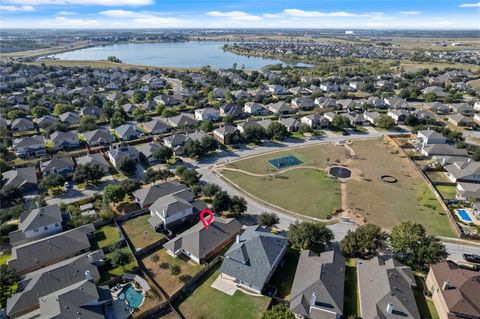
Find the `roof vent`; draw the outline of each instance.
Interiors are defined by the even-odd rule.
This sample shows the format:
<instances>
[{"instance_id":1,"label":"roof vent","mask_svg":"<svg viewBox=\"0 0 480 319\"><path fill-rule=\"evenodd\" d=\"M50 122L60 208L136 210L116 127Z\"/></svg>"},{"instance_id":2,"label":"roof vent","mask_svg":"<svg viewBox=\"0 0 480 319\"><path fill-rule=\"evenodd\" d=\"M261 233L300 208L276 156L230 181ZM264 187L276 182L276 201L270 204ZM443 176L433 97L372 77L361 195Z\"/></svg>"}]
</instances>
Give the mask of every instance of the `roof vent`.
<instances>
[{"instance_id":1,"label":"roof vent","mask_svg":"<svg viewBox=\"0 0 480 319\"><path fill-rule=\"evenodd\" d=\"M393 304L389 303L388 302L386 310L389 315L390 313L390 316L393 312Z\"/></svg>"}]
</instances>

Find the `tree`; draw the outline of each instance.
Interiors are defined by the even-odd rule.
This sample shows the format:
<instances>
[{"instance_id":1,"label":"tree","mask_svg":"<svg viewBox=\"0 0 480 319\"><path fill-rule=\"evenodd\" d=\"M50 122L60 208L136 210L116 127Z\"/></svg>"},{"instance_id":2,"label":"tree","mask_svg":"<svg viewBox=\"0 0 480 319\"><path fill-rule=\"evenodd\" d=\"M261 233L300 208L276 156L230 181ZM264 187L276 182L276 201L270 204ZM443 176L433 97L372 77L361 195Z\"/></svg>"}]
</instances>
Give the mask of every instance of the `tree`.
<instances>
[{"instance_id":1,"label":"tree","mask_svg":"<svg viewBox=\"0 0 480 319\"><path fill-rule=\"evenodd\" d=\"M11 168L4 159L0 159L0 174L5 172L11 169Z\"/></svg>"},{"instance_id":2,"label":"tree","mask_svg":"<svg viewBox=\"0 0 480 319\"><path fill-rule=\"evenodd\" d=\"M335 115L332 120L331 125L334 129L339 130L343 130L346 128L350 127L350 123L349 119L345 116L341 115Z\"/></svg>"},{"instance_id":3,"label":"tree","mask_svg":"<svg viewBox=\"0 0 480 319\"><path fill-rule=\"evenodd\" d=\"M122 61L118 58L115 56L108 56L107 59L107 61L117 63L122 63Z\"/></svg>"},{"instance_id":4,"label":"tree","mask_svg":"<svg viewBox=\"0 0 480 319\"><path fill-rule=\"evenodd\" d=\"M272 227L273 226L279 223L280 220L279 219L278 215L274 213L262 212L258 217L258 224L262 226Z\"/></svg>"},{"instance_id":5,"label":"tree","mask_svg":"<svg viewBox=\"0 0 480 319\"><path fill-rule=\"evenodd\" d=\"M396 124L394 120L390 116L383 114L376 119L375 120L374 122L377 127L385 129L389 129L393 128Z\"/></svg>"},{"instance_id":6,"label":"tree","mask_svg":"<svg viewBox=\"0 0 480 319\"><path fill-rule=\"evenodd\" d=\"M224 212L229 210L231 203L231 199L227 192L223 191L218 191L213 198L212 203L212 207L214 212L219 213Z\"/></svg>"},{"instance_id":7,"label":"tree","mask_svg":"<svg viewBox=\"0 0 480 319\"><path fill-rule=\"evenodd\" d=\"M134 191L140 188L142 183L134 179L128 178L129 179L125 179L120 182L120 186L124 189L125 193L129 193Z\"/></svg>"},{"instance_id":8,"label":"tree","mask_svg":"<svg viewBox=\"0 0 480 319\"><path fill-rule=\"evenodd\" d=\"M295 316L285 304L278 304L274 306L269 310L268 310L263 314L262 319L295 319Z\"/></svg>"},{"instance_id":9,"label":"tree","mask_svg":"<svg viewBox=\"0 0 480 319\"><path fill-rule=\"evenodd\" d=\"M3 307L8 297L16 291L11 288L18 282L18 277L16 273L15 269L12 268L7 266L6 264L2 264L1 266L0 264L0 303Z\"/></svg>"},{"instance_id":10,"label":"tree","mask_svg":"<svg viewBox=\"0 0 480 319\"><path fill-rule=\"evenodd\" d=\"M282 124L278 122L272 122L268 127L266 133L270 138L277 140L282 140L290 135L286 127Z\"/></svg>"},{"instance_id":11,"label":"tree","mask_svg":"<svg viewBox=\"0 0 480 319\"><path fill-rule=\"evenodd\" d=\"M23 195L22 190L19 188L15 186L11 185L8 185L3 187L0 191L0 202L3 203L10 203L10 204L17 201L18 200L22 199Z\"/></svg>"},{"instance_id":12,"label":"tree","mask_svg":"<svg viewBox=\"0 0 480 319\"><path fill-rule=\"evenodd\" d=\"M131 259L131 257L129 253L123 250L119 249L113 251L111 259L112 266L117 267L122 267L129 263Z\"/></svg>"},{"instance_id":13,"label":"tree","mask_svg":"<svg viewBox=\"0 0 480 319\"><path fill-rule=\"evenodd\" d=\"M175 174L174 173L167 169L161 169L157 171L160 179L164 181L167 181L169 177L170 178L175 176Z\"/></svg>"},{"instance_id":14,"label":"tree","mask_svg":"<svg viewBox=\"0 0 480 319\"><path fill-rule=\"evenodd\" d=\"M261 127L253 126L248 126L244 131L245 140L249 143L253 143L257 144L262 142L261 141L265 138L266 134L265 130Z\"/></svg>"},{"instance_id":15,"label":"tree","mask_svg":"<svg viewBox=\"0 0 480 319\"><path fill-rule=\"evenodd\" d=\"M104 171L102 167L97 163L95 163L91 162L84 165L77 165L73 178L75 182L80 183L94 183L100 180L104 175Z\"/></svg>"},{"instance_id":16,"label":"tree","mask_svg":"<svg viewBox=\"0 0 480 319\"><path fill-rule=\"evenodd\" d=\"M332 231L326 227L325 223L319 222L314 223L305 221L301 223L297 221L289 226L288 238L292 245L300 249L309 249L318 253L323 252L326 245L330 244L334 237Z\"/></svg>"},{"instance_id":17,"label":"tree","mask_svg":"<svg viewBox=\"0 0 480 319\"><path fill-rule=\"evenodd\" d=\"M79 130L82 132L94 130L96 127L96 118L92 116L86 115L87 116L83 116L80 120L79 126Z\"/></svg>"},{"instance_id":18,"label":"tree","mask_svg":"<svg viewBox=\"0 0 480 319\"><path fill-rule=\"evenodd\" d=\"M153 156L155 159L162 163L164 163L168 161L173 155L173 150L170 148L164 145L161 145L159 148L154 151Z\"/></svg>"},{"instance_id":19,"label":"tree","mask_svg":"<svg viewBox=\"0 0 480 319\"><path fill-rule=\"evenodd\" d=\"M148 168L146 172L144 174L142 179L145 184L155 183L156 181L161 179L158 173L158 171L152 168Z\"/></svg>"},{"instance_id":20,"label":"tree","mask_svg":"<svg viewBox=\"0 0 480 319\"><path fill-rule=\"evenodd\" d=\"M429 265L445 260L448 256L445 246L440 242L439 238L432 235L427 235L424 226L420 224L407 221L393 227L391 235L391 243L392 249L402 263L410 267L414 270L419 270L423 271L428 269Z\"/></svg>"},{"instance_id":21,"label":"tree","mask_svg":"<svg viewBox=\"0 0 480 319\"><path fill-rule=\"evenodd\" d=\"M241 197L237 196L233 196L231 199L229 207L229 211L238 217L239 216L243 214L247 209L247 203L245 199Z\"/></svg>"},{"instance_id":22,"label":"tree","mask_svg":"<svg viewBox=\"0 0 480 319\"><path fill-rule=\"evenodd\" d=\"M204 149L199 141L188 139L185 143L183 147L183 150L186 155L191 158L199 158L206 154L206 150Z\"/></svg>"},{"instance_id":23,"label":"tree","mask_svg":"<svg viewBox=\"0 0 480 319\"><path fill-rule=\"evenodd\" d=\"M117 111L115 111L110 119L110 126L113 128L115 128L123 124L124 124L125 121L121 112Z\"/></svg>"},{"instance_id":24,"label":"tree","mask_svg":"<svg viewBox=\"0 0 480 319\"><path fill-rule=\"evenodd\" d=\"M347 257L357 257L365 259L368 259L372 257L376 254L377 249L384 248L386 247L386 242L389 236L384 232L383 232L379 226L372 224L367 224L359 227L354 231L348 231L346 236L340 243L340 247L343 253Z\"/></svg>"},{"instance_id":25,"label":"tree","mask_svg":"<svg viewBox=\"0 0 480 319\"><path fill-rule=\"evenodd\" d=\"M72 111L74 110L73 106L62 103L57 103L56 105L55 103L53 110L53 114L58 116L59 115L66 112Z\"/></svg>"},{"instance_id":26,"label":"tree","mask_svg":"<svg viewBox=\"0 0 480 319\"><path fill-rule=\"evenodd\" d=\"M218 147L219 144L217 140L211 136L209 135L203 136L200 142L202 147L206 152L210 152L215 151Z\"/></svg>"},{"instance_id":27,"label":"tree","mask_svg":"<svg viewBox=\"0 0 480 319\"><path fill-rule=\"evenodd\" d=\"M424 96L423 96L425 101L428 102L432 102L436 101L437 97L437 95L435 93L431 92L424 94Z\"/></svg>"},{"instance_id":28,"label":"tree","mask_svg":"<svg viewBox=\"0 0 480 319\"><path fill-rule=\"evenodd\" d=\"M200 127L203 132L207 133L213 131L214 127L213 122L210 120L206 120L208 121L203 122Z\"/></svg>"},{"instance_id":29,"label":"tree","mask_svg":"<svg viewBox=\"0 0 480 319\"><path fill-rule=\"evenodd\" d=\"M39 118L49 114L50 112L46 107L40 106L36 106L32 108L31 112L32 114L35 118Z\"/></svg>"},{"instance_id":30,"label":"tree","mask_svg":"<svg viewBox=\"0 0 480 319\"><path fill-rule=\"evenodd\" d=\"M134 175L136 171L137 163L133 159L126 157L122 157L117 163L117 168L123 173L128 176Z\"/></svg>"},{"instance_id":31,"label":"tree","mask_svg":"<svg viewBox=\"0 0 480 319\"><path fill-rule=\"evenodd\" d=\"M125 190L124 189L121 185L117 184L108 184L104 189L103 197L103 201L106 203L117 203L123 200L126 194Z\"/></svg>"},{"instance_id":32,"label":"tree","mask_svg":"<svg viewBox=\"0 0 480 319\"><path fill-rule=\"evenodd\" d=\"M181 271L181 267L178 265L172 265L170 269L171 270L171 274L174 276L176 276L180 275Z\"/></svg>"},{"instance_id":33,"label":"tree","mask_svg":"<svg viewBox=\"0 0 480 319\"><path fill-rule=\"evenodd\" d=\"M153 254L150 258L152 262L157 263L159 262L160 258L156 253L154 256Z\"/></svg>"},{"instance_id":34,"label":"tree","mask_svg":"<svg viewBox=\"0 0 480 319\"><path fill-rule=\"evenodd\" d=\"M216 193L220 191L222 189L217 185L212 183L208 183L204 185L203 184L202 191L203 196L209 197L213 197Z\"/></svg>"},{"instance_id":35,"label":"tree","mask_svg":"<svg viewBox=\"0 0 480 319\"><path fill-rule=\"evenodd\" d=\"M61 175L57 173L53 173L46 176L44 177L38 185L38 189L43 193L47 193L50 188L54 188L63 186L65 183L65 178Z\"/></svg>"},{"instance_id":36,"label":"tree","mask_svg":"<svg viewBox=\"0 0 480 319\"><path fill-rule=\"evenodd\" d=\"M18 118L23 118L27 116L27 112L22 109L13 109L7 113L7 118L10 120L14 120Z\"/></svg>"},{"instance_id":37,"label":"tree","mask_svg":"<svg viewBox=\"0 0 480 319\"><path fill-rule=\"evenodd\" d=\"M201 175L194 169L190 169L184 166L177 166L176 170L176 174L180 179L180 181L190 187L198 183L200 179Z\"/></svg>"}]
</instances>

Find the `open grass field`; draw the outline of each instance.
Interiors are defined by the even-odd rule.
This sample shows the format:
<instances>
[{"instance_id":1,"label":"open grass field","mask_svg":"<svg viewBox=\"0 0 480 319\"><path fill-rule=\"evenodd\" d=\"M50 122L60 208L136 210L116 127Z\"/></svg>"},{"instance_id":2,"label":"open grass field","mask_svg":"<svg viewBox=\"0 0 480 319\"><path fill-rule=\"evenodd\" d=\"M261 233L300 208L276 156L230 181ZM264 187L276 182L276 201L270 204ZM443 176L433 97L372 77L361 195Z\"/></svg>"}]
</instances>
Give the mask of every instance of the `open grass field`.
<instances>
[{"instance_id":1,"label":"open grass field","mask_svg":"<svg viewBox=\"0 0 480 319\"><path fill-rule=\"evenodd\" d=\"M241 291L237 290L233 296L228 295L211 287L212 284L219 275L219 271L212 271L206 274L207 279L186 299L179 305L180 311L189 319L199 319L203 318L214 319L234 318L251 319L261 318L263 313L266 309L271 299L265 296L254 296L245 294Z\"/></svg>"},{"instance_id":2,"label":"open grass field","mask_svg":"<svg viewBox=\"0 0 480 319\"><path fill-rule=\"evenodd\" d=\"M402 155L398 147L381 139L355 140L350 146L355 155L350 160L348 147L322 144L269 153L232 162L226 165L226 169L220 170L224 177L248 193L264 201L289 211L317 218L324 218L336 208L346 207L348 213L367 222L377 224L389 231L394 225L406 220L418 222L424 225L429 233L445 236L455 236L445 211L424 178L406 156ZM339 182L326 176L324 172L302 166L324 168L338 161L352 169L355 173L351 179L345 181L346 191L341 191ZM292 154L305 162L281 173L265 161ZM397 179L397 183L388 183L381 180L381 175L391 175Z\"/></svg>"},{"instance_id":3,"label":"open grass field","mask_svg":"<svg viewBox=\"0 0 480 319\"><path fill-rule=\"evenodd\" d=\"M289 247L282 262L281 261L279 265L269 282L269 284L274 286L277 288L277 292L276 297L287 300L290 300L290 294L293 283L298 262L300 255L300 250Z\"/></svg>"},{"instance_id":4,"label":"open grass field","mask_svg":"<svg viewBox=\"0 0 480 319\"><path fill-rule=\"evenodd\" d=\"M361 171L361 178L349 180L347 184L347 196L349 209L356 213L363 215L367 222L379 225L385 229L391 229L394 225L406 220L418 222L424 225L429 233L445 236L454 236L447 217L438 200L430 189L427 183L405 156L398 154L398 148L379 139L371 139L369 140L355 141L351 146L358 158L352 162L349 166ZM399 181L395 183L387 183L381 180L381 175L392 175Z\"/></svg>"},{"instance_id":5,"label":"open grass field","mask_svg":"<svg viewBox=\"0 0 480 319\"><path fill-rule=\"evenodd\" d=\"M142 260L146 268L147 268L154 279L165 291L170 296L183 287L186 282L187 282L201 270L203 266L197 264L190 260L185 259L181 257L174 258L167 253L165 249L162 249L146 257ZM178 277L171 274L171 267L174 265L178 265L181 269L181 273ZM158 256L158 261L156 261L151 256Z\"/></svg>"},{"instance_id":6,"label":"open grass field","mask_svg":"<svg viewBox=\"0 0 480 319\"><path fill-rule=\"evenodd\" d=\"M121 226L124 230L128 238L133 245L137 250L148 246L164 238L165 238L165 234L156 232L153 227L149 224L148 219L151 215L143 215L138 217L133 218L122 223Z\"/></svg>"},{"instance_id":7,"label":"open grass field","mask_svg":"<svg viewBox=\"0 0 480 319\"><path fill-rule=\"evenodd\" d=\"M267 202L293 212L300 214L322 219L326 217L335 209L341 207L341 200L340 183L336 180L327 176L323 170L303 169L294 169L272 177L268 176L264 177L252 176L240 172L224 170L222 174L247 192Z\"/></svg>"}]
</instances>

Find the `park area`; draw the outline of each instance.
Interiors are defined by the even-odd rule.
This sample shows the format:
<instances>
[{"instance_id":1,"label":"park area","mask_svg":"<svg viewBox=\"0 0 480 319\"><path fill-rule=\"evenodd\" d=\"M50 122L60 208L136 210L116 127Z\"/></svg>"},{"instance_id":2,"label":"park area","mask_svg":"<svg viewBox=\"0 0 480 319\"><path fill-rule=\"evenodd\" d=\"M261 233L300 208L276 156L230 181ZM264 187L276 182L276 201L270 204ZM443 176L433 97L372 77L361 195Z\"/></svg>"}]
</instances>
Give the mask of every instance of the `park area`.
<instances>
[{"instance_id":1,"label":"park area","mask_svg":"<svg viewBox=\"0 0 480 319\"><path fill-rule=\"evenodd\" d=\"M394 142L384 139L367 139L350 142L346 145L320 144L276 152L272 152L231 162L216 169L228 181L260 200L289 212L322 219L328 218L335 209L343 208L348 216L358 220L379 225L385 229L391 229L394 225L406 220L418 222L424 225L429 233L445 236L455 236L445 211L422 175ZM352 177L341 182L325 173L327 167L340 164L352 170ZM281 170L277 169L267 161L290 155L300 159L303 163ZM391 178L390 183L384 176Z\"/></svg>"},{"instance_id":2,"label":"park area","mask_svg":"<svg viewBox=\"0 0 480 319\"><path fill-rule=\"evenodd\" d=\"M121 226L124 230L128 239L132 244L137 251L165 238L165 234L157 232L155 230L148 221L150 216L151 215L147 214L130 219L122 223Z\"/></svg>"},{"instance_id":3,"label":"park area","mask_svg":"<svg viewBox=\"0 0 480 319\"><path fill-rule=\"evenodd\" d=\"M268 305L270 302L270 298L263 296L256 296L250 295L238 290L232 296L211 287L212 284L219 275L219 272L210 270L206 275L204 280L195 290L192 294L179 305L179 308L186 318L195 319L207 318L212 319L233 318L252 319L261 318Z\"/></svg>"}]
</instances>

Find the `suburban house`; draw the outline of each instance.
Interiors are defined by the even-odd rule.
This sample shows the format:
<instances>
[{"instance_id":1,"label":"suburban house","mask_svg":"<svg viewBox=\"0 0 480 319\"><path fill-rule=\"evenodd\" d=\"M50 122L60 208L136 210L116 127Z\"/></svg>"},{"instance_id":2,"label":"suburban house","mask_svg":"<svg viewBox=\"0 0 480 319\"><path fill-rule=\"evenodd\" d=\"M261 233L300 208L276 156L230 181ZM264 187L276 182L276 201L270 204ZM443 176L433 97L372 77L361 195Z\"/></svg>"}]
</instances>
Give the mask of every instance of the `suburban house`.
<instances>
[{"instance_id":1,"label":"suburban house","mask_svg":"<svg viewBox=\"0 0 480 319\"><path fill-rule=\"evenodd\" d=\"M139 204L142 209L148 208L159 198L187 189L187 186L183 184L176 180L171 181L160 184L157 184L140 188L140 189L134 191L133 194L135 201Z\"/></svg>"},{"instance_id":2,"label":"suburban house","mask_svg":"<svg viewBox=\"0 0 480 319\"><path fill-rule=\"evenodd\" d=\"M164 144L168 147L173 148L177 148L175 147L181 146L186 142L187 138L187 136L183 134L179 133L180 134L175 134L168 136L163 139Z\"/></svg>"},{"instance_id":3,"label":"suburban house","mask_svg":"<svg viewBox=\"0 0 480 319\"><path fill-rule=\"evenodd\" d=\"M432 294L432 299L439 315L440 319L480 318L480 274L477 272L460 268L458 265L451 261L445 261L431 266L426 281L426 287Z\"/></svg>"},{"instance_id":4,"label":"suburban house","mask_svg":"<svg viewBox=\"0 0 480 319\"><path fill-rule=\"evenodd\" d=\"M12 256L7 262L8 266L15 269L17 274L21 275L51 265L60 261L86 252L90 250L90 245L89 238L95 231L93 224L88 224L70 230L32 241L12 247Z\"/></svg>"},{"instance_id":5,"label":"suburban house","mask_svg":"<svg viewBox=\"0 0 480 319\"><path fill-rule=\"evenodd\" d=\"M55 150L68 150L80 146L80 144L77 133L76 131L70 131L64 132L56 131L50 135L50 139L53 142Z\"/></svg>"},{"instance_id":6,"label":"suburban house","mask_svg":"<svg viewBox=\"0 0 480 319\"><path fill-rule=\"evenodd\" d=\"M11 130L16 131L30 131L35 129L35 125L34 125L33 121L27 118L17 118L13 120L10 125Z\"/></svg>"},{"instance_id":7,"label":"suburban house","mask_svg":"<svg viewBox=\"0 0 480 319\"><path fill-rule=\"evenodd\" d=\"M242 107L238 104L234 103L229 103L222 105L220 108L220 116L224 117L227 116L231 116L229 117L235 118L239 117L243 115L243 111Z\"/></svg>"},{"instance_id":8,"label":"suburban house","mask_svg":"<svg viewBox=\"0 0 480 319\"><path fill-rule=\"evenodd\" d=\"M278 101L280 102L271 103L267 105L266 106L269 111L275 114L282 115L290 114L291 113L295 113L295 110L290 106L284 102L282 101Z\"/></svg>"},{"instance_id":9,"label":"suburban house","mask_svg":"<svg viewBox=\"0 0 480 319\"><path fill-rule=\"evenodd\" d=\"M351 126L362 126L366 124L368 124L368 122L365 118L363 114L354 112L350 112L348 113L344 113L343 116L345 116L349 121Z\"/></svg>"},{"instance_id":10,"label":"suburban house","mask_svg":"<svg viewBox=\"0 0 480 319\"><path fill-rule=\"evenodd\" d=\"M369 112L365 111L363 115L364 115L364 117L370 124L375 125L376 120L379 118L380 118L381 114L380 113L375 111L371 112Z\"/></svg>"},{"instance_id":11,"label":"suburban house","mask_svg":"<svg viewBox=\"0 0 480 319\"><path fill-rule=\"evenodd\" d=\"M403 124L405 121L409 113L409 112L406 111L401 109L394 109L388 111L387 114L390 117L395 121L395 124Z\"/></svg>"},{"instance_id":12,"label":"suburban house","mask_svg":"<svg viewBox=\"0 0 480 319\"><path fill-rule=\"evenodd\" d=\"M71 157L58 157L51 160L45 161L40 163L40 170L43 176L47 176L55 173L65 176L64 177L73 175L75 171L75 163Z\"/></svg>"},{"instance_id":13,"label":"suburban house","mask_svg":"<svg viewBox=\"0 0 480 319\"><path fill-rule=\"evenodd\" d=\"M472 120L472 118L471 117L467 117L459 113L451 115L448 116L448 122L452 123L454 125L459 127L468 126L471 124Z\"/></svg>"},{"instance_id":14,"label":"suburban house","mask_svg":"<svg viewBox=\"0 0 480 319\"><path fill-rule=\"evenodd\" d=\"M117 145L115 146L110 148L110 150L108 153L108 157L110 161L114 167L117 167L118 163L121 159L126 158L139 162L139 153L137 149L135 147L131 146L123 146Z\"/></svg>"},{"instance_id":15,"label":"suburban house","mask_svg":"<svg viewBox=\"0 0 480 319\"><path fill-rule=\"evenodd\" d=\"M46 150L45 143L43 136L34 135L36 136L31 136L20 138L13 139L12 147L16 155L23 158L28 157L37 157L42 156L46 154Z\"/></svg>"},{"instance_id":16,"label":"suburban house","mask_svg":"<svg viewBox=\"0 0 480 319\"><path fill-rule=\"evenodd\" d=\"M468 159L464 161L457 161L452 164L445 166L445 170L447 171L447 175L451 181L455 183L459 182L472 183L480 183L480 162L474 161Z\"/></svg>"},{"instance_id":17,"label":"suburban house","mask_svg":"<svg viewBox=\"0 0 480 319\"><path fill-rule=\"evenodd\" d=\"M204 260L214 254L234 239L234 238L242 228L242 224L237 220L233 218L229 219L225 219L215 216L213 222L208 227L208 231L201 221L192 227L164 244L164 247L171 256L176 257L180 255L186 256L199 264Z\"/></svg>"},{"instance_id":18,"label":"suburban house","mask_svg":"<svg viewBox=\"0 0 480 319\"><path fill-rule=\"evenodd\" d=\"M190 114L182 113L180 115L168 118L167 119L167 123L171 126L175 128L187 127L196 125L199 122L193 118Z\"/></svg>"},{"instance_id":19,"label":"suburban house","mask_svg":"<svg viewBox=\"0 0 480 319\"><path fill-rule=\"evenodd\" d=\"M48 114L44 116L37 119L34 119L34 121L38 126L39 128L43 128L45 129L58 122L59 120L58 118L52 115Z\"/></svg>"},{"instance_id":20,"label":"suburban house","mask_svg":"<svg viewBox=\"0 0 480 319\"><path fill-rule=\"evenodd\" d=\"M280 261L283 257L287 249L288 243L288 239L282 236L274 234L267 228L260 226L248 226L244 233L237 237L235 242L225 254L225 257L220 268L220 276L225 279L233 281L238 285L255 292L260 293L275 271Z\"/></svg>"},{"instance_id":21,"label":"suburban house","mask_svg":"<svg viewBox=\"0 0 480 319\"><path fill-rule=\"evenodd\" d=\"M137 139L145 134L133 124L124 124L115 128L115 132L117 136L120 140L127 141Z\"/></svg>"},{"instance_id":22,"label":"suburban house","mask_svg":"<svg viewBox=\"0 0 480 319\"><path fill-rule=\"evenodd\" d=\"M13 247L23 243L55 234L63 231L63 225L62 227L63 218L59 206L57 204L53 205L37 208L30 211L24 212L19 216L18 230L9 233L10 243Z\"/></svg>"},{"instance_id":23,"label":"suburban house","mask_svg":"<svg viewBox=\"0 0 480 319\"><path fill-rule=\"evenodd\" d=\"M470 105L466 103L454 103L456 104L451 104L449 105L452 111L452 112L462 114L460 115L469 116L473 116L475 113L475 109Z\"/></svg>"},{"instance_id":24,"label":"suburban house","mask_svg":"<svg viewBox=\"0 0 480 319\"><path fill-rule=\"evenodd\" d=\"M366 319L389 318L403 318L421 319L412 289L416 284L413 273L409 267L403 265L391 257L382 257L378 256L368 260L362 260L357 263L357 273L360 303L361 313L362 318Z\"/></svg>"},{"instance_id":25,"label":"suburban house","mask_svg":"<svg viewBox=\"0 0 480 319\"><path fill-rule=\"evenodd\" d=\"M292 100L292 107L297 109L304 110L310 110L314 108L315 106L315 104L313 100L307 97L297 97Z\"/></svg>"},{"instance_id":26,"label":"suburban house","mask_svg":"<svg viewBox=\"0 0 480 319\"><path fill-rule=\"evenodd\" d=\"M443 88L436 86L430 86L432 87L428 87L422 90L421 91L423 95L427 94L432 93L436 95L438 97L443 97L447 95L444 91Z\"/></svg>"},{"instance_id":27,"label":"suburban house","mask_svg":"<svg viewBox=\"0 0 480 319\"><path fill-rule=\"evenodd\" d=\"M168 229L189 219L193 219L197 215L195 214L208 207L202 200L195 200L193 192L187 188L176 192L159 197L153 202L149 208L151 216L149 219L150 224L156 229Z\"/></svg>"},{"instance_id":28,"label":"suburban house","mask_svg":"<svg viewBox=\"0 0 480 319\"><path fill-rule=\"evenodd\" d=\"M36 168L32 166L28 167L24 167L11 170L2 173L2 183L3 187L8 186L18 187L19 188L26 192L36 191L38 184L36 173Z\"/></svg>"},{"instance_id":29,"label":"suburban house","mask_svg":"<svg viewBox=\"0 0 480 319\"><path fill-rule=\"evenodd\" d=\"M218 128L213 131L213 137L219 142L224 144L228 144L229 140L228 142L229 137L230 137L236 134L239 134L239 131L236 126L226 125L219 128Z\"/></svg>"},{"instance_id":30,"label":"suburban house","mask_svg":"<svg viewBox=\"0 0 480 319\"><path fill-rule=\"evenodd\" d=\"M294 118L282 118L278 120L278 122L286 127L288 132L295 132L299 130L301 126L301 122L297 120Z\"/></svg>"},{"instance_id":31,"label":"suburban house","mask_svg":"<svg viewBox=\"0 0 480 319\"><path fill-rule=\"evenodd\" d=\"M101 265L105 256L102 249L94 252L90 252L67 259L46 267L27 274L17 283L23 288L8 298L6 307L7 315L11 318L15 318L32 313L29 317L34 317L34 312L40 308L40 300L44 297L59 290L63 290L86 279L86 275L97 284L100 279L100 275L96 265Z\"/></svg>"},{"instance_id":32,"label":"suburban house","mask_svg":"<svg viewBox=\"0 0 480 319\"><path fill-rule=\"evenodd\" d=\"M101 109L98 107L94 105L91 105L81 108L80 114L82 117L85 116L91 116L96 117L98 118L101 114Z\"/></svg>"},{"instance_id":33,"label":"suburban house","mask_svg":"<svg viewBox=\"0 0 480 319\"><path fill-rule=\"evenodd\" d=\"M150 134L159 134L166 133L169 129L169 125L165 122L162 120L157 119L153 119L153 120L146 122L142 123L144 130Z\"/></svg>"},{"instance_id":34,"label":"suburban house","mask_svg":"<svg viewBox=\"0 0 480 319\"><path fill-rule=\"evenodd\" d=\"M109 174L110 165L109 164L105 158L101 153L91 153L84 156L79 157L75 158L77 165L82 165L84 166L91 163L93 164L97 164L101 167L105 174Z\"/></svg>"},{"instance_id":35,"label":"suburban house","mask_svg":"<svg viewBox=\"0 0 480 319\"><path fill-rule=\"evenodd\" d=\"M300 255L290 295L290 310L294 313L297 318L341 318L343 315L345 276L345 259L340 253L333 251L324 252L319 255L309 250L303 250Z\"/></svg>"},{"instance_id":36,"label":"suburban house","mask_svg":"<svg viewBox=\"0 0 480 319\"><path fill-rule=\"evenodd\" d=\"M156 143L150 142L152 143L142 144L138 146L137 147L137 151L138 150L140 158L146 160L151 164L159 163L158 162L154 155L156 151L160 148L160 145Z\"/></svg>"},{"instance_id":37,"label":"suburban house","mask_svg":"<svg viewBox=\"0 0 480 319\"><path fill-rule=\"evenodd\" d=\"M456 186L456 198L460 200L478 201L480 198L480 184L478 183L468 183L458 182Z\"/></svg>"},{"instance_id":38,"label":"suburban house","mask_svg":"<svg viewBox=\"0 0 480 319\"><path fill-rule=\"evenodd\" d=\"M79 124L80 120L80 116L78 113L69 111L70 112L66 112L59 115L59 118L61 122L69 125L74 125Z\"/></svg>"},{"instance_id":39,"label":"suburban house","mask_svg":"<svg viewBox=\"0 0 480 319\"><path fill-rule=\"evenodd\" d=\"M200 121L204 121L209 120L216 121L220 119L220 115L219 111L213 108L209 107L201 109L196 109L195 112L195 119Z\"/></svg>"},{"instance_id":40,"label":"suburban house","mask_svg":"<svg viewBox=\"0 0 480 319\"><path fill-rule=\"evenodd\" d=\"M416 138L416 144L419 149L423 149L424 146L431 144L446 144L447 140L442 134L430 129L426 130L422 130L418 131Z\"/></svg>"},{"instance_id":41,"label":"suburban house","mask_svg":"<svg viewBox=\"0 0 480 319\"><path fill-rule=\"evenodd\" d=\"M244 109L243 109L245 113L253 115L266 115L269 113L268 111L263 104L258 103L254 102L246 102L244 105Z\"/></svg>"},{"instance_id":42,"label":"suburban house","mask_svg":"<svg viewBox=\"0 0 480 319\"><path fill-rule=\"evenodd\" d=\"M430 104L429 107L431 111L437 114L448 114L450 111L450 107L440 102L434 102Z\"/></svg>"},{"instance_id":43,"label":"suburban house","mask_svg":"<svg viewBox=\"0 0 480 319\"><path fill-rule=\"evenodd\" d=\"M115 142L115 138L110 132L108 129L94 129L96 130L85 132L84 135L85 139L88 145L90 146L109 145Z\"/></svg>"},{"instance_id":44,"label":"suburban house","mask_svg":"<svg viewBox=\"0 0 480 319\"><path fill-rule=\"evenodd\" d=\"M306 125L312 128L313 129L325 128L329 126L330 122L326 117L319 113L316 113L304 116L300 119L301 123Z\"/></svg>"},{"instance_id":45,"label":"suburban house","mask_svg":"<svg viewBox=\"0 0 480 319\"><path fill-rule=\"evenodd\" d=\"M424 146L420 151L423 155L428 156L468 156L468 151L464 149L459 149L451 145L447 144L431 144Z\"/></svg>"}]
</instances>

